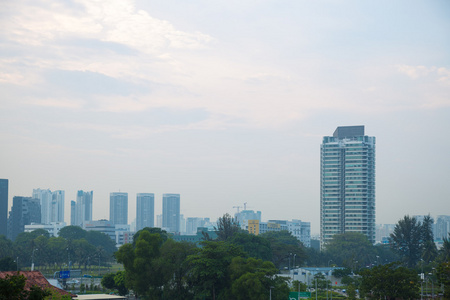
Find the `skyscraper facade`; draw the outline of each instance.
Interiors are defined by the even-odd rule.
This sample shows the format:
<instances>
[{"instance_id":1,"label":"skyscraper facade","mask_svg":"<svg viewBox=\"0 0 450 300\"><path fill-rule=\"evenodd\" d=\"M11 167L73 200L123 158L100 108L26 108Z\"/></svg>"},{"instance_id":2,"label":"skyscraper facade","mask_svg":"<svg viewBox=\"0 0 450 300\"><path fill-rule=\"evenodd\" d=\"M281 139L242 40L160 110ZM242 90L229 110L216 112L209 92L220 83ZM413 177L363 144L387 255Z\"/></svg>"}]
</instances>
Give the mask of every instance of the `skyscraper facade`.
<instances>
[{"instance_id":1,"label":"skyscraper facade","mask_svg":"<svg viewBox=\"0 0 450 300\"><path fill-rule=\"evenodd\" d=\"M78 192L77 190L77 197L75 209L75 223L74 225L82 227L85 222L89 222L92 221L93 201L93 191L85 192L83 190L79 190Z\"/></svg>"},{"instance_id":2,"label":"skyscraper facade","mask_svg":"<svg viewBox=\"0 0 450 300\"><path fill-rule=\"evenodd\" d=\"M146 227L154 227L154 193L139 193L137 194L136 217L136 231L140 230Z\"/></svg>"},{"instance_id":3,"label":"skyscraper facade","mask_svg":"<svg viewBox=\"0 0 450 300\"><path fill-rule=\"evenodd\" d=\"M110 220L114 225L119 224L128 224L128 193L117 192L114 192L110 193Z\"/></svg>"},{"instance_id":4,"label":"skyscraper facade","mask_svg":"<svg viewBox=\"0 0 450 300\"><path fill-rule=\"evenodd\" d=\"M163 194L162 222L162 227L170 232L176 233L180 233L180 194Z\"/></svg>"},{"instance_id":5,"label":"skyscraper facade","mask_svg":"<svg viewBox=\"0 0 450 300\"><path fill-rule=\"evenodd\" d=\"M348 232L359 232L365 235L373 244L375 240L375 138L364 135L364 126L344 126L337 128L332 136L324 136L321 148L321 188L320 195L321 203L320 214L321 218L320 235L322 248L332 239L333 235Z\"/></svg>"},{"instance_id":6,"label":"skyscraper facade","mask_svg":"<svg viewBox=\"0 0 450 300\"><path fill-rule=\"evenodd\" d=\"M8 236L7 235L7 228L8 208L8 179L0 179L0 235Z\"/></svg>"},{"instance_id":7,"label":"skyscraper facade","mask_svg":"<svg viewBox=\"0 0 450 300\"><path fill-rule=\"evenodd\" d=\"M32 198L39 199L41 208L41 224L49 224L52 222L64 222L64 204L65 192L60 190L52 192L51 190L47 189L33 189Z\"/></svg>"},{"instance_id":8,"label":"skyscraper facade","mask_svg":"<svg viewBox=\"0 0 450 300\"><path fill-rule=\"evenodd\" d=\"M10 212L8 222L8 238L14 241L18 234L24 231L24 226L33 223L41 223L41 210L40 203L39 199L35 199L28 197L21 197L17 196L13 198L13 205Z\"/></svg>"}]
</instances>

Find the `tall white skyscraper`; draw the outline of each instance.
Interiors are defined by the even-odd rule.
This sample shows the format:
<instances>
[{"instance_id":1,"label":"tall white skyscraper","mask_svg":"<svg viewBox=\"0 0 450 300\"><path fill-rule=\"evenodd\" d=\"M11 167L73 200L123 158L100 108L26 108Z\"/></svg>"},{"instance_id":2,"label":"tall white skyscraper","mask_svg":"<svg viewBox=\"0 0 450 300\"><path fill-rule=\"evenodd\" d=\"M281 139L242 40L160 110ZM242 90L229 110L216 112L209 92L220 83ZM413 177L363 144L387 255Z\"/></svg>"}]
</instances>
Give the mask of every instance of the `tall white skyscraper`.
<instances>
[{"instance_id":1,"label":"tall white skyscraper","mask_svg":"<svg viewBox=\"0 0 450 300\"><path fill-rule=\"evenodd\" d=\"M359 232L365 234L371 242L375 243L375 137L364 136L364 126L346 126L337 128L332 136L324 136L321 148L321 214L321 248L332 239L333 235L348 232Z\"/></svg>"},{"instance_id":2,"label":"tall white skyscraper","mask_svg":"<svg viewBox=\"0 0 450 300\"><path fill-rule=\"evenodd\" d=\"M128 193L117 192L114 192L110 193L110 221L115 225L122 224L128 224Z\"/></svg>"},{"instance_id":3,"label":"tall white skyscraper","mask_svg":"<svg viewBox=\"0 0 450 300\"><path fill-rule=\"evenodd\" d=\"M162 222L163 229L170 231L168 232L179 233L180 231L180 194L163 194Z\"/></svg>"},{"instance_id":4,"label":"tall white skyscraper","mask_svg":"<svg viewBox=\"0 0 450 300\"><path fill-rule=\"evenodd\" d=\"M82 191L84 190L79 190L77 193L77 198L76 202L75 211L76 216L75 219L76 223L75 225L83 227L83 223L92 221L93 201L93 191L87 192Z\"/></svg>"},{"instance_id":5,"label":"tall white skyscraper","mask_svg":"<svg viewBox=\"0 0 450 300\"><path fill-rule=\"evenodd\" d=\"M64 206L65 192L61 190L56 191L52 192L51 190L47 189L33 189L32 198L39 199L40 204L41 208L41 224L49 224L52 222L64 222Z\"/></svg>"},{"instance_id":6,"label":"tall white skyscraper","mask_svg":"<svg viewBox=\"0 0 450 300\"><path fill-rule=\"evenodd\" d=\"M146 227L154 227L154 193L138 193L136 199L137 197L136 214L136 231L140 230Z\"/></svg>"}]
</instances>

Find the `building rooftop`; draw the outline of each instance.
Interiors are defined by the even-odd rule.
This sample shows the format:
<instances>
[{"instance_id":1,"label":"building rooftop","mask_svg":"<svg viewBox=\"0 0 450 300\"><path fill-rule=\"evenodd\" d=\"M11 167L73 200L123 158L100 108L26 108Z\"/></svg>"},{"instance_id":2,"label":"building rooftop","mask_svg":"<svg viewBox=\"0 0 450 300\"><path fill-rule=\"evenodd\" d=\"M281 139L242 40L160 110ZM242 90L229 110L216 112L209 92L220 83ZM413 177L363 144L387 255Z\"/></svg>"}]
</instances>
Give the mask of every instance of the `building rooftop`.
<instances>
[{"instance_id":1,"label":"building rooftop","mask_svg":"<svg viewBox=\"0 0 450 300\"><path fill-rule=\"evenodd\" d=\"M362 125L358 125L360 126L341 126L337 127L337 128L333 134L333 137L339 138L340 139L350 137L360 136L364 136L364 126Z\"/></svg>"}]
</instances>

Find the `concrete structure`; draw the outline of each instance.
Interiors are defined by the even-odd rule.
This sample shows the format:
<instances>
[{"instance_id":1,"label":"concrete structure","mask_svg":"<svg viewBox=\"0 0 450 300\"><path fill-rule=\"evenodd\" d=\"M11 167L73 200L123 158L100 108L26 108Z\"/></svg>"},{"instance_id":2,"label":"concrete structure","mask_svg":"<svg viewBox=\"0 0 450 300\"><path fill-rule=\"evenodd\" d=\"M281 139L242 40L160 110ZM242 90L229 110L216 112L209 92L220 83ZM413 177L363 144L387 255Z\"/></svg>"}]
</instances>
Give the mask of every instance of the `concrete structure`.
<instances>
[{"instance_id":1,"label":"concrete structure","mask_svg":"<svg viewBox=\"0 0 450 300\"><path fill-rule=\"evenodd\" d=\"M75 226L76 224L76 202L72 200L71 203L71 211L70 209L71 216L70 225Z\"/></svg>"},{"instance_id":2,"label":"concrete structure","mask_svg":"<svg viewBox=\"0 0 450 300\"><path fill-rule=\"evenodd\" d=\"M248 220L248 224L245 229L250 233L256 235L262 234L266 232L273 231L280 231L284 230L288 231L302 243L306 247L311 247L311 229L310 222L304 222L295 219L291 221L283 220L270 220L267 222L261 222L258 220Z\"/></svg>"},{"instance_id":3,"label":"concrete structure","mask_svg":"<svg viewBox=\"0 0 450 300\"><path fill-rule=\"evenodd\" d=\"M180 233L180 194L163 194L162 213L162 228L172 233Z\"/></svg>"},{"instance_id":4,"label":"concrete structure","mask_svg":"<svg viewBox=\"0 0 450 300\"><path fill-rule=\"evenodd\" d=\"M188 217L186 220L186 235L196 235L198 231L196 230L200 227L206 227L210 226L210 218L204 218L192 217Z\"/></svg>"},{"instance_id":5,"label":"concrete structure","mask_svg":"<svg viewBox=\"0 0 450 300\"><path fill-rule=\"evenodd\" d=\"M380 243L385 243L388 239L390 235L394 230L395 226L395 224L377 224L376 227L376 238L375 240L377 244Z\"/></svg>"},{"instance_id":6,"label":"concrete structure","mask_svg":"<svg viewBox=\"0 0 450 300\"><path fill-rule=\"evenodd\" d=\"M136 199L137 203L136 208L136 232L146 227L154 227L154 193L138 193Z\"/></svg>"},{"instance_id":7,"label":"concrete structure","mask_svg":"<svg viewBox=\"0 0 450 300\"><path fill-rule=\"evenodd\" d=\"M110 193L110 220L114 225L119 224L123 225L124 224L128 224L128 193L118 192L112 192L114 193Z\"/></svg>"},{"instance_id":8,"label":"concrete structure","mask_svg":"<svg viewBox=\"0 0 450 300\"><path fill-rule=\"evenodd\" d=\"M9 215L8 224L8 233L7 235L9 239L14 240L20 233L24 232L25 226L34 223L41 223L41 210L40 203L39 199L35 199L28 197L15 196L13 199L13 205Z\"/></svg>"},{"instance_id":9,"label":"concrete structure","mask_svg":"<svg viewBox=\"0 0 450 300\"><path fill-rule=\"evenodd\" d=\"M258 211L256 212L252 210L245 210L235 213L235 220L238 222L242 229L244 229L246 228L248 224L248 220L259 220L261 223L261 211Z\"/></svg>"},{"instance_id":10,"label":"concrete structure","mask_svg":"<svg viewBox=\"0 0 450 300\"><path fill-rule=\"evenodd\" d=\"M209 228L203 227L198 227L195 235L174 235L170 237L176 241L181 242L181 241L188 242L196 243L197 244L203 241L204 241L206 236L212 239L216 239L217 235L216 231L212 230L207 229Z\"/></svg>"},{"instance_id":11,"label":"concrete structure","mask_svg":"<svg viewBox=\"0 0 450 300\"><path fill-rule=\"evenodd\" d=\"M89 222L92 221L93 193L93 191L87 192L82 191L84 190L79 190L77 193L77 197L75 209L75 224L71 224L82 227L85 222Z\"/></svg>"},{"instance_id":12,"label":"concrete structure","mask_svg":"<svg viewBox=\"0 0 450 300\"><path fill-rule=\"evenodd\" d=\"M59 231L67 225L65 222L52 222L49 224L40 224L32 223L29 225L25 225L24 228L24 232L31 232L38 229L43 229L49 232L50 237L58 237L59 235Z\"/></svg>"},{"instance_id":13,"label":"concrete structure","mask_svg":"<svg viewBox=\"0 0 450 300\"><path fill-rule=\"evenodd\" d=\"M434 238L439 241L443 240L443 238L449 238L450 228L450 216L444 215L438 215L436 219L435 218L434 233Z\"/></svg>"},{"instance_id":14,"label":"concrete structure","mask_svg":"<svg viewBox=\"0 0 450 300\"><path fill-rule=\"evenodd\" d=\"M321 148L321 184L320 197L321 203L320 218L321 248L332 239L333 235L348 232L359 232L365 234L371 242L375 243L375 138L364 135L364 126L344 126L337 128L332 136L324 136Z\"/></svg>"},{"instance_id":15,"label":"concrete structure","mask_svg":"<svg viewBox=\"0 0 450 300\"><path fill-rule=\"evenodd\" d=\"M9 185L8 179L0 179L0 235L8 236L7 235L7 231L8 225L7 227L8 211L8 183Z\"/></svg>"},{"instance_id":16,"label":"concrete structure","mask_svg":"<svg viewBox=\"0 0 450 300\"><path fill-rule=\"evenodd\" d=\"M85 222L84 229L88 231L96 231L101 232L109 236L115 242L117 247L118 247L126 243L132 242L133 237L134 233L130 232L130 226L126 224L119 224L115 225L112 221L108 220L97 220L95 221Z\"/></svg>"}]
</instances>

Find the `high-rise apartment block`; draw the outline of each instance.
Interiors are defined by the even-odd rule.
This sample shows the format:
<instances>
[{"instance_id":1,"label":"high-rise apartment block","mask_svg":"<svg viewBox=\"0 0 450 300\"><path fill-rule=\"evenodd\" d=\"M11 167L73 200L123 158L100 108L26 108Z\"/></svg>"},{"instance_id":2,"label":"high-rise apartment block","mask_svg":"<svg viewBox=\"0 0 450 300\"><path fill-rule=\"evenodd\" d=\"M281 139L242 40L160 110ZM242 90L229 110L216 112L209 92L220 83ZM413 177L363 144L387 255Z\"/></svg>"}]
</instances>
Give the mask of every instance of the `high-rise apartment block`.
<instances>
[{"instance_id":1,"label":"high-rise apartment block","mask_svg":"<svg viewBox=\"0 0 450 300\"><path fill-rule=\"evenodd\" d=\"M77 198L75 206L75 224L71 224L78 226L83 227L84 223L87 222L92 221L93 201L93 191L85 192L83 190L79 190L77 193ZM73 214L72 205L71 207L71 211Z\"/></svg>"},{"instance_id":2,"label":"high-rise apartment block","mask_svg":"<svg viewBox=\"0 0 450 300\"><path fill-rule=\"evenodd\" d=\"M176 233L180 232L180 194L163 194L162 220L162 228L170 232Z\"/></svg>"},{"instance_id":3,"label":"high-rise apartment block","mask_svg":"<svg viewBox=\"0 0 450 300\"><path fill-rule=\"evenodd\" d=\"M32 198L39 199L41 208L41 224L49 224L55 222L64 222L64 206L65 192L61 190L56 191L52 192L51 190L47 189L33 189Z\"/></svg>"},{"instance_id":4,"label":"high-rise apartment block","mask_svg":"<svg viewBox=\"0 0 450 300\"><path fill-rule=\"evenodd\" d=\"M41 223L41 210L40 203L39 199L34 199L29 197L25 197L15 196L13 199L13 205L9 214L8 225L8 239L14 240L20 233L24 232L25 225L29 225L32 223Z\"/></svg>"},{"instance_id":5,"label":"high-rise apartment block","mask_svg":"<svg viewBox=\"0 0 450 300\"><path fill-rule=\"evenodd\" d=\"M0 235L2 235L7 236L7 232L8 204L8 179L0 179Z\"/></svg>"},{"instance_id":6,"label":"high-rise apartment block","mask_svg":"<svg viewBox=\"0 0 450 300\"><path fill-rule=\"evenodd\" d=\"M140 230L146 227L154 227L154 193L138 193L136 199L137 199L136 212L136 231Z\"/></svg>"},{"instance_id":7,"label":"high-rise apartment block","mask_svg":"<svg viewBox=\"0 0 450 300\"><path fill-rule=\"evenodd\" d=\"M375 243L375 137L365 136L364 131L364 126L345 126L337 128L332 136L324 136L321 148L321 186L320 197L321 201L320 216L321 247L323 248L333 235L348 232L360 232L367 236L370 242Z\"/></svg>"},{"instance_id":8,"label":"high-rise apartment block","mask_svg":"<svg viewBox=\"0 0 450 300\"><path fill-rule=\"evenodd\" d=\"M128 193L118 192L114 192L110 193L110 220L114 225L119 224L128 224Z\"/></svg>"}]
</instances>

